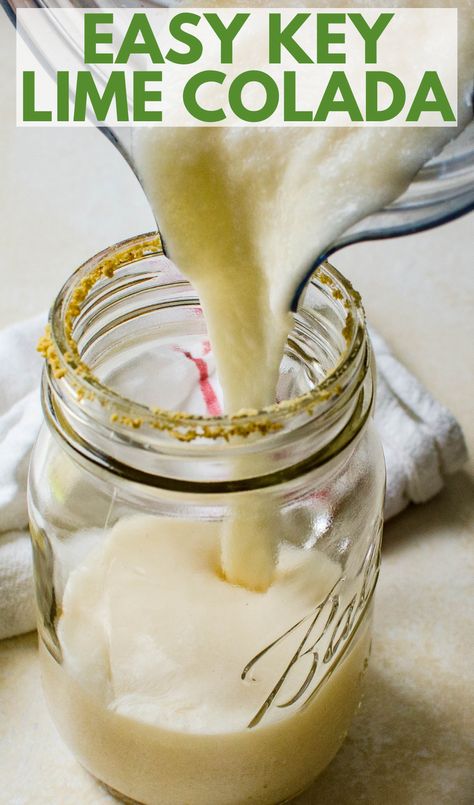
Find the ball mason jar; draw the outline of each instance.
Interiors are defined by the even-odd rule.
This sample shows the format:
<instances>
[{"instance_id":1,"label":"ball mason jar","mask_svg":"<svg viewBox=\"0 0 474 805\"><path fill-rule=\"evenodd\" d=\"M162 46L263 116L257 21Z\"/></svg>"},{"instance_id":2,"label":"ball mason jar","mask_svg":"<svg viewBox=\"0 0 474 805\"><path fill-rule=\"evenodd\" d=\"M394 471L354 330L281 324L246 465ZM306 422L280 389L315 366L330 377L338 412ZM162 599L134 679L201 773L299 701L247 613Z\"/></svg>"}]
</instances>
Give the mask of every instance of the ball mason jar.
<instances>
[{"instance_id":1,"label":"ball mason jar","mask_svg":"<svg viewBox=\"0 0 474 805\"><path fill-rule=\"evenodd\" d=\"M70 277L55 301L40 349L46 358L42 389L44 421L32 458L29 491L43 685L57 729L80 763L121 798L149 805L263 805L287 801L309 786L338 751L361 699L361 685L370 650L373 597L379 566L385 476L382 448L373 421L374 367L359 294L327 263L317 270L302 296L283 356L275 406L221 416L220 398L205 321L195 291L163 254L156 235L143 235L117 245L92 258ZM222 540L238 537L242 526L248 542L248 562L270 534L275 558L272 582L266 591L229 584L221 567Z\"/></svg>"}]
</instances>

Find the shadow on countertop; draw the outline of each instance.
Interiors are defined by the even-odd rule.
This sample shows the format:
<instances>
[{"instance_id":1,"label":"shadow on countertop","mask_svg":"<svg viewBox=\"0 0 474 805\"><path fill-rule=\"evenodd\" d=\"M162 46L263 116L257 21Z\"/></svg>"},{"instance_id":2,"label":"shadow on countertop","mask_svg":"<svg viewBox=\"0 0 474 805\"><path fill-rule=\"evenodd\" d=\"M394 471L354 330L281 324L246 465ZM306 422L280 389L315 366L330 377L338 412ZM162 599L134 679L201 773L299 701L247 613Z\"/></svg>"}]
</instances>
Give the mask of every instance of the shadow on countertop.
<instances>
[{"instance_id":1,"label":"shadow on countertop","mask_svg":"<svg viewBox=\"0 0 474 805\"><path fill-rule=\"evenodd\" d=\"M334 760L311 788L293 802L298 805L473 805L474 772L468 761L470 749L468 737L459 725L453 724L449 718L434 717L416 697L407 695L389 683L379 671L368 671L364 700L343 746Z\"/></svg>"},{"instance_id":2,"label":"shadow on countertop","mask_svg":"<svg viewBox=\"0 0 474 805\"><path fill-rule=\"evenodd\" d=\"M409 547L417 540L429 537L429 541L436 541L437 536L448 527L458 526L461 531L468 531L474 537L474 478L467 471L460 471L450 477L441 492L429 501L423 504L410 505L406 510L384 525L383 554L388 557L394 552L400 552Z\"/></svg>"}]
</instances>

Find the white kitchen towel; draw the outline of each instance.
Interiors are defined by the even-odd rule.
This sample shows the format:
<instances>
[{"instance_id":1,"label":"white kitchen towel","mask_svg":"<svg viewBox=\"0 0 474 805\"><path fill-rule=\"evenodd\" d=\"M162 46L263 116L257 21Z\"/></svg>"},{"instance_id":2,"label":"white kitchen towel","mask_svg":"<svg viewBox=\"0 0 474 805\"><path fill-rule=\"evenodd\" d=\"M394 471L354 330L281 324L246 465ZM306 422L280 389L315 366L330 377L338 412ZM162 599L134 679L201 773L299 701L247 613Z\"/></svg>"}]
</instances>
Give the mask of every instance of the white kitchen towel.
<instances>
[{"instance_id":1,"label":"white kitchen towel","mask_svg":"<svg viewBox=\"0 0 474 805\"><path fill-rule=\"evenodd\" d=\"M11 326L0 332L0 639L34 629L35 619L31 547L27 527L26 485L29 460L32 446L41 423L41 411L39 389L42 361L35 348L39 337L44 327L46 316L42 315L33 319Z\"/></svg>"},{"instance_id":2,"label":"white kitchen towel","mask_svg":"<svg viewBox=\"0 0 474 805\"><path fill-rule=\"evenodd\" d=\"M41 422L39 388L42 360L34 350L47 318L43 315L0 331L0 639L34 629L34 613L31 552L27 529L26 484L30 452ZM378 382L375 417L384 445L387 468L386 518L394 516L409 504L425 502L440 491L447 476L460 468L468 456L460 427L450 412L436 400L392 354L380 336L372 331L371 335L377 360ZM206 362L208 347L204 344L192 354L179 349L170 356L171 364L179 374L186 397L199 389L211 413L217 413L219 404L212 388L213 375ZM183 360L175 361L178 353Z\"/></svg>"}]
</instances>

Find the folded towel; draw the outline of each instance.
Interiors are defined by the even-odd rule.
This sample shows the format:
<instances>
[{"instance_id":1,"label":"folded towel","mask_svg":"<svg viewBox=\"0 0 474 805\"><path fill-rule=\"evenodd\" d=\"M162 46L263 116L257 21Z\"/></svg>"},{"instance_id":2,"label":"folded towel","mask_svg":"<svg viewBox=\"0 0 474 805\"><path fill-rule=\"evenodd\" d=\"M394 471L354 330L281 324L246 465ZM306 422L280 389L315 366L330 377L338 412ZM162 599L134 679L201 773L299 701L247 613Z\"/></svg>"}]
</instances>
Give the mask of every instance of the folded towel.
<instances>
[{"instance_id":1,"label":"folded towel","mask_svg":"<svg viewBox=\"0 0 474 805\"><path fill-rule=\"evenodd\" d=\"M34 629L34 614L31 551L27 534L26 483L29 457L41 420L39 389L42 361L35 351L36 344L42 332L46 316L39 317L10 327L0 333L0 639ZM394 357L380 336L372 331L371 336L377 360L378 380L375 418L384 446L387 468L386 518L394 516L409 504L425 502L441 489L447 475L459 469L468 456L460 427L450 412L432 397L424 387ZM169 371L180 374L180 386L189 402L197 391L211 413L219 413L219 400L212 387L213 371L208 366L208 347L205 342L191 352L176 349L170 353Z\"/></svg>"},{"instance_id":2,"label":"folded towel","mask_svg":"<svg viewBox=\"0 0 474 805\"><path fill-rule=\"evenodd\" d=\"M34 349L47 317L43 315L10 327L0 332L0 639L29 631L34 628L35 617L31 546L27 530L28 521L26 495L27 476L30 453L41 423L41 411L39 389L42 360Z\"/></svg>"}]
</instances>

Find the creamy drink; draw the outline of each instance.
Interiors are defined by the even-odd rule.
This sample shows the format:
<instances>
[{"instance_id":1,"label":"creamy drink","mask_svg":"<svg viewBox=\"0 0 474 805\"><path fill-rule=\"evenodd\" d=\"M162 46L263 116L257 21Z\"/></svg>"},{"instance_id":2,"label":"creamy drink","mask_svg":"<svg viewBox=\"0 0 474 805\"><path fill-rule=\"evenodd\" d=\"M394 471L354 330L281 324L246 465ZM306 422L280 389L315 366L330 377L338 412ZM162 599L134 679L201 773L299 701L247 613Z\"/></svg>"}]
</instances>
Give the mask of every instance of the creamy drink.
<instances>
[{"instance_id":1,"label":"creamy drink","mask_svg":"<svg viewBox=\"0 0 474 805\"><path fill-rule=\"evenodd\" d=\"M300 642L310 623L308 619L268 652L242 681L241 673L252 658L313 611L315 600L323 600L339 578L340 567L321 553L286 547L282 550L275 580L265 595L228 584L219 573L219 529L217 524L183 522L140 516L119 521L103 544L71 574L63 599L63 613L57 633L63 650L62 671L45 651L44 682L57 724L83 763L101 779L147 805L234 805L245 802L263 804L280 802L305 787L326 764L340 745L360 696L360 684L369 649L369 623L364 621L338 668L319 693L303 709L289 716L276 705L268 710L261 724L248 728ZM294 694L305 680L310 664L307 657L296 664L287 690ZM327 620L330 608L320 616Z\"/></svg>"},{"instance_id":2,"label":"creamy drink","mask_svg":"<svg viewBox=\"0 0 474 805\"><path fill-rule=\"evenodd\" d=\"M308 786L338 750L360 698L360 684L369 651L368 582L334 593L351 575L340 554L283 538L277 513L256 495L242 494L227 523L147 516L124 517L97 536L97 547L79 562L66 581L57 631L62 656L60 665L44 650L44 681L51 708L63 735L87 768L112 787L146 805L276 805ZM135 129L134 156L171 258L197 288L207 321L227 412L273 404L281 358L291 322L288 306L299 280L311 261L348 227L400 195L421 165L457 132L451 128L296 128ZM473 3L465 3L459 28L459 125L468 122L474 63ZM324 647L315 636L301 643L321 604ZM315 680L303 707L291 707L293 694L300 698ZM377 516L371 513L371 529L377 530L383 492L380 485ZM356 527L351 520L344 537L349 548ZM327 0L314 6L361 6ZM333 668L331 646L341 653ZM335 515L328 505L328 530Z\"/></svg>"}]
</instances>

